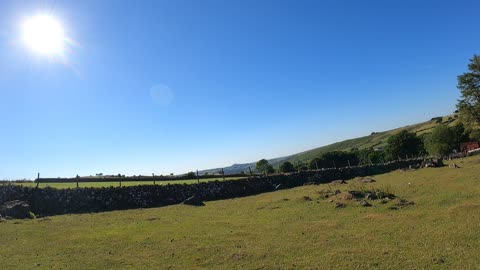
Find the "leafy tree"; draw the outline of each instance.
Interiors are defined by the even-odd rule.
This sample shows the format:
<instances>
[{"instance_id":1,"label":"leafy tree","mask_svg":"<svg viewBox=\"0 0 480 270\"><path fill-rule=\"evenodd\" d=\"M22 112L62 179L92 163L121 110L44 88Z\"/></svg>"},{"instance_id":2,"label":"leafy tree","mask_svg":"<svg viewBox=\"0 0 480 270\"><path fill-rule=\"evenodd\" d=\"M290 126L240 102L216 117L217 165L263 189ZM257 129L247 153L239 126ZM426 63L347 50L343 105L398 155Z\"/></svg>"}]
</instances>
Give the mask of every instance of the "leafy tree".
<instances>
[{"instance_id":1,"label":"leafy tree","mask_svg":"<svg viewBox=\"0 0 480 270\"><path fill-rule=\"evenodd\" d=\"M294 172L295 170L295 169L292 163L291 163L287 161L283 163L279 166L280 172L285 173Z\"/></svg>"},{"instance_id":2,"label":"leafy tree","mask_svg":"<svg viewBox=\"0 0 480 270\"><path fill-rule=\"evenodd\" d=\"M322 155L321 159L325 162L322 167L347 167L350 163L351 167L358 164L358 159L355 153L351 152L337 151L331 151L333 152L328 152Z\"/></svg>"},{"instance_id":3,"label":"leafy tree","mask_svg":"<svg viewBox=\"0 0 480 270\"><path fill-rule=\"evenodd\" d=\"M387 140L387 158L391 160L395 160L399 157L401 158L405 158L408 156L412 156L421 154L424 152L424 148L423 141L414 133L410 132L406 130L404 130L399 133L392 136Z\"/></svg>"},{"instance_id":4,"label":"leafy tree","mask_svg":"<svg viewBox=\"0 0 480 270\"><path fill-rule=\"evenodd\" d=\"M196 176L195 172L188 172L186 176L189 178L195 178Z\"/></svg>"},{"instance_id":5,"label":"leafy tree","mask_svg":"<svg viewBox=\"0 0 480 270\"><path fill-rule=\"evenodd\" d=\"M269 164L267 168L267 174L275 173L275 170L271 164Z\"/></svg>"},{"instance_id":6,"label":"leafy tree","mask_svg":"<svg viewBox=\"0 0 480 270\"><path fill-rule=\"evenodd\" d=\"M381 163L385 161L385 153L382 151L376 151L371 147L372 148L361 149L363 150L353 149L352 151L356 156L358 160L359 165L363 165L376 164Z\"/></svg>"},{"instance_id":7,"label":"leafy tree","mask_svg":"<svg viewBox=\"0 0 480 270\"><path fill-rule=\"evenodd\" d=\"M480 130L474 130L476 131L472 131L469 135L469 139L473 141L480 141Z\"/></svg>"},{"instance_id":8,"label":"leafy tree","mask_svg":"<svg viewBox=\"0 0 480 270\"><path fill-rule=\"evenodd\" d=\"M427 150L429 154L438 156L443 157L451 153L455 148L456 138L454 129L450 128L446 126L437 126L432 132L426 139L425 145Z\"/></svg>"},{"instance_id":9,"label":"leafy tree","mask_svg":"<svg viewBox=\"0 0 480 270\"><path fill-rule=\"evenodd\" d=\"M469 141L469 133L462 124L458 124L450 128L453 134L454 138L454 149L460 149L461 142L462 143L464 143Z\"/></svg>"},{"instance_id":10,"label":"leafy tree","mask_svg":"<svg viewBox=\"0 0 480 270\"><path fill-rule=\"evenodd\" d=\"M309 169L307 165L302 163L295 165L295 170L298 171L307 171Z\"/></svg>"},{"instance_id":11,"label":"leafy tree","mask_svg":"<svg viewBox=\"0 0 480 270\"><path fill-rule=\"evenodd\" d=\"M353 166L358 165L359 160L358 159L356 152L333 151L329 152L323 154L319 157L311 160L308 167L313 170L319 168L346 167L350 165Z\"/></svg>"},{"instance_id":12,"label":"leafy tree","mask_svg":"<svg viewBox=\"0 0 480 270\"><path fill-rule=\"evenodd\" d=\"M256 169L258 172L263 174L266 175L271 172L275 170L273 168L266 159L262 159L256 163Z\"/></svg>"},{"instance_id":13,"label":"leafy tree","mask_svg":"<svg viewBox=\"0 0 480 270\"><path fill-rule=\"evenodd\" d=\"M480 126L480 56L474 55L469 64L468 67L469 72L467 72L459 76L458 77L458 82L457 87L461 93L461 98L462 99L458 100L457 108L462 119L463 123L474 123Z\"/></svg>"},{"instance_id":14,"label":"leafy tree","mask_svg":"<svg viewBox=\"0 0 480 270\"><path fill-rule=\"evenodd\" d=\"M310 161L308 167L311 170L316 170L318 165L318 169L323 168L325 167L321 166L326 162L320 158L315 158L311 160Z\"/></svg>"}]
</instances>

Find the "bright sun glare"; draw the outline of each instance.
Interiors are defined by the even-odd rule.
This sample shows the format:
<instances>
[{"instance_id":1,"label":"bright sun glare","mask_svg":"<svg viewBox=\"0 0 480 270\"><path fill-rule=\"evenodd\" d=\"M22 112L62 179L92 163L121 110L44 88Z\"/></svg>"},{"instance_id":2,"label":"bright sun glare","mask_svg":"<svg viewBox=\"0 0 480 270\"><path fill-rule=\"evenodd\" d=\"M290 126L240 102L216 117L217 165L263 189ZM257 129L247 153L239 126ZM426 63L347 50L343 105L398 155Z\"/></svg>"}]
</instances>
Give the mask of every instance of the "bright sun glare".
<instances>
[{"instance_id":1,"label":"bright sun glare","mask_svg":"<svg viewBox=\"0 0 480 270\"><path fill-rule=\"evenodd\" d=\"M63 53L67 39L64 32L62 25L56 18L46 15L36 15L25 20L22 25L22 38L25 44L36 53L48 56L61 56Z\"/></svg>"}]
</instances>

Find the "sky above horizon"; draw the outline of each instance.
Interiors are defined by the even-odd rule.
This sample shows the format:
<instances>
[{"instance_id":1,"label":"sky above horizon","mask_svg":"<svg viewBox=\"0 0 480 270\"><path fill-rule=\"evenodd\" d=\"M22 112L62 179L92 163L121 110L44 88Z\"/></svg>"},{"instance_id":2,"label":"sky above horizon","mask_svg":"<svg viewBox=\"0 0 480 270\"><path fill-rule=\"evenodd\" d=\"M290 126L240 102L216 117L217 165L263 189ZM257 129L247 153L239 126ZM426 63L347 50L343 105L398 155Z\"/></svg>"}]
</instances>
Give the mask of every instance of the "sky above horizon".
<instances>
[{"instance_id":1,"label":"sky above horizon","mask_svg":"<svg viewBox=\"0 0 480 270\"><path fill-rule=\"evenodd\" d=\"M0 179L34 178L39 171L43 177L72 177L76 175L113 174L140 175L180 173L284 156L346 139L428 120L433 117L453 113L459 95L455 77L465 71L470 57L479 52L478 15L480 1L266 1L209 1L54 1L16 1L2 0L0 4L0 156ZM20 41L22 19L46 13L60 21L70 42L62 60L35 54Z\"/></svg>"}]
</instances>

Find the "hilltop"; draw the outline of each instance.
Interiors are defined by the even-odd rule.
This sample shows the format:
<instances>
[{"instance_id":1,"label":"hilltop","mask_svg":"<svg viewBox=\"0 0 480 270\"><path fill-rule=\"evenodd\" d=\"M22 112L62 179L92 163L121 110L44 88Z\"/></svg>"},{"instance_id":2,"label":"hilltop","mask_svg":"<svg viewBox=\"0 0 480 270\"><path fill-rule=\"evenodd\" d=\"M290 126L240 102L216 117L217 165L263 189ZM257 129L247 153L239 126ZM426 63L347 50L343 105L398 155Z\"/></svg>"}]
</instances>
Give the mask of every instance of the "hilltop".
<instances>
[{"instance_id":1,"label":"hilltop","mask_svg":"<svg viewBox=\"0 0 480 270\"><path fill-rule=\"evenodd\" d=\"M387 131L378 132L374 132L370 135L334 143L329 145L323 146L295 154L288 156L271 159L268 162L277 168L283 162L288 161L294 164L305 163L309 162L313 158L318 157L325 153L333 151L349 151L354 148L363 149L372 147L381 149L385 147L387 143L387 139L391 136L403 130L406 130L417 133L419 135L430 133L432 129L439 125L447 125L451 126L457 124L457 118L453 115L443 117L433 118L429 121L424 122L398 128ZM249 173L249 166L253 171L255 168L256 161L248 163L237 164L224 168L225 174L236 174L244 172ZM216 169L211 169L199 171L200 174L215 174L222 170L219 168L214 168Z\"/></svg>"}]
</instances>

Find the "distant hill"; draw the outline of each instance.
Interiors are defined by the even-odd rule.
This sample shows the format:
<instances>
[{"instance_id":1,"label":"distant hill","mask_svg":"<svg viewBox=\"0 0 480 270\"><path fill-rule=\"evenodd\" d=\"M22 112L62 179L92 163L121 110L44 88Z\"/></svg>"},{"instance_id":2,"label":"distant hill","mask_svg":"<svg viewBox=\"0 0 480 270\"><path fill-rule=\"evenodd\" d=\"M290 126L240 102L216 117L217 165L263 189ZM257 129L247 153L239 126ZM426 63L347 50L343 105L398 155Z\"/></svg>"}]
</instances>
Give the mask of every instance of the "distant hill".
<instances>
[{"instance_id":1,"label":"distant hill","mask_svg":"<svg viewBox=\"0 0 480 270\"><path fill-rule=\"evenodd\" d=\"M457 124L457 119L452 115L441 118L442 122L438 124L435 118L429 121L403 127L387 131L379 132L372 132L372 135L347 140L316 148L289 156L281 157L268 160L274 167L278 167L283 162L288 161L294 164L309 162L312 158L318 157L325 153L332 151L349 151L353 148L363 149L372 147L375 148L384 148L386 145L389 137L403 130L415 132L419 135L427 133L430 133L433 128L439 125L447 125L451 126ZM225 174L235 174L243 172L248 173L250 168L254 172L256 161L254 162L241 164L237 164L224 168ZM200 174L215 174L222 170L221 168L212 169L199 171Z\"/></svg>"}]
</instances>

